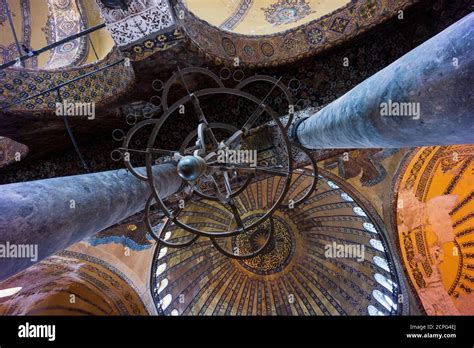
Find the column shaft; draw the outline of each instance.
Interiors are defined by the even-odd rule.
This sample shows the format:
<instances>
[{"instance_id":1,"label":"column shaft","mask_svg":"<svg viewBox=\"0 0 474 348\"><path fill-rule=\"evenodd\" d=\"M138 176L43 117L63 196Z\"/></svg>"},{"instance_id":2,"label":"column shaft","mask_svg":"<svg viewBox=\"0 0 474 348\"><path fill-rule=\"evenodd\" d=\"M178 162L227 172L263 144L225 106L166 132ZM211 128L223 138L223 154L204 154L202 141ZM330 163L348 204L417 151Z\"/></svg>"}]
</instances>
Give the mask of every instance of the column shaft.
<instances>
[{"instance_id":1,"label":"column shaft","mask_svg":"<svg viewBox=\"0 0 474 348\"><path fill-rule=\"evenodd\" d=\"M341 97L302 122L296 125L296 138L304 146L311 149L330 148L390 148L473 143L474 136L474 14L470 14L366 80Z\"/></svg>"},{"instance_id":2,"label":"column shaft","mask_svg":"<svg viewBox=\"0 0 474 348\"><path fill-rule=\"evenodd\" d=\"M148 183L138 179L123 169L111 171L10 184L0 186L0 281L28 267L32 264L121 221L143 209L150 192ZM182 182L178 175L174 164L164 164L153 167L158 190L163 198L174 193L179 189ZM7 244L14 247L21 245L37 245L38 259L33 261L29 258L4 257L12 254L5 248Z\"/></svg>"}]
</instances>

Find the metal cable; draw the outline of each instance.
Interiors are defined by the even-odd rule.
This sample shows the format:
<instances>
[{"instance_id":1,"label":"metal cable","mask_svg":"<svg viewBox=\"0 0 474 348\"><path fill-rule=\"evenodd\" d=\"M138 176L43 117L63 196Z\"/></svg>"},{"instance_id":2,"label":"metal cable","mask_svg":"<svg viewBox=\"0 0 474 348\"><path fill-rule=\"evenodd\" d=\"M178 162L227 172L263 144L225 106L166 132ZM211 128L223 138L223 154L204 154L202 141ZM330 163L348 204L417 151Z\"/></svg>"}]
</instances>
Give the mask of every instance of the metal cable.
<instances>
[{"instance_id":1,"label":"metal cable","mask_svg":"<svg viewBox=\"0 0 474 348\"><path fill-rule=\"evenodd\" d=\"M70 127L68 117L63 111L62 116L65 126L75 150L81 161L84 168L87 173L91 173L81 153L73 133L71 128ZM57 94L58 102L62 104L63 100L59 88L56 89Z\"/></svg>"}]
</instances>

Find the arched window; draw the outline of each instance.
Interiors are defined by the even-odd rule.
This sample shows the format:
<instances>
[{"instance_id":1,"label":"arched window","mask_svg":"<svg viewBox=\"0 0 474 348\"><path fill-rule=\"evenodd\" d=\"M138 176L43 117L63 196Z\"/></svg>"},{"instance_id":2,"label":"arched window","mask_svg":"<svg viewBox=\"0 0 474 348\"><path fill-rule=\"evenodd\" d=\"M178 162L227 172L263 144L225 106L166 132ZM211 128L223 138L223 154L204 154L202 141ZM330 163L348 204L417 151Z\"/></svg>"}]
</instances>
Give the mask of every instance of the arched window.
<instances>
[{"instance_id":1,"label":"arched window","mask_svg":"<svg viewBox=\"0 0 474 348\"><path fill-rule=\"evenodd\" d=\"M374 276L377 282L389 291L393 293L393 292L396 287L396 285L392 280L388 279L384 276L382 274L376 273Z\"/></svg>"},{"instance_id":2,"label":"arched window","mask_svg":"<svg viewBox=\"0 0 474 348\"><path fill-rule=\"evenodd\" d=\"M377 309L375 306L371 305L368 306L368 311L369 315L374 316L384 316L385 314Z\"/></svg>"},{"instance_id":3,"label":"arched window","mask_svg":"<svg viewBox=\"0 0 474 348\"><path fill-rule=\"evenodd\" d=\"M370 243L373 248L379 251L384 252L385 252L385 250L381 241L379 240L374 239L370 239L369 243Z\"/></svg>"},{"instance_id":4,"label":"arched window","mask_svg":"<svg viewBox=\"0 0 474 348\"><path fill-rule=\"evenodd\" d=\"M165 263L162 264L157 267L156 274L156 276L158 276L163 273L166 270L167 264Z\"/></svg>"},{"instance_id":5,"label":"arched window","mask_svg":"<svg viewBox=\"0 0 474 348\"><path fill-rule=\"evenodd\" d=\"M9 288L1 290L0 291L0 298L7 297L14 295L19 292L22 288L23 287L11 287L13 288Z\"/></svg>"},{"instance_id":6,"label":"arched window","mask_svg":"<svg viewBox=\"0 0 474 348\"><path fill-rule=\"evenodd\" d=\"M359 216L367 217L367 215L361 207L356 206L356 207L353 208L354 213L358 215Z\"/></svg>"},{"instance_id":7,"label":"arched window","mask_svg":"<svg viewBox=\"0 0 474 348\"><path fill-rule=\"evenodd\" d=\"M159 253L158 260L162 258L167 254L167 249L168 251L167 247L162 247Z\"/></svg>"},{"instance_id":8,"label":"arched window","mask_svg":"<svg viewBox=\"0 0 474 348\"><path fill-rule=\"evenodd\" d=\"M368 231L372 233L377 233L377 230L376 230L374 225L372 223L364 222L363 224L363 228Z\"/></svg>"},{"instance_id":9,"label":"arched window","mask_svg":"<svg viewBox=\"0 0 474 348\"><path fill-rule=\"evenodd\" d=\"M397 306L390 297L385 294L384 294L379 290L373 290L373 297L385 308L389 311L396 310L397 308Z\"/></svg>"},{"instance_id":10,"label":"arched window","mask_svg":"<svg viewBox=\"0 0 474 348\"><path fill-rule=\"evenodd\" d=\"M341 192L341 197L344 201L353 202L353 198L346 193L344 191L342 194Z\"/></svg>"},{"instance_id":11,"label":"arched window","mask_svg":"<svg viewBox=\"0 0 474 348\"><path fill-rule=\"evenodd\" d=\"M167 294L167 295L163 297L164 298L160 301L160 305L162 309L163 310L164 310L170 305L172 300L172 296L171 294Z\"/></svg>"},{"instance_id":12,"label":"arched window","mask_svg":"<svg viewBox=\"0 0 474 348\"><path fill-rule=\"evenodd\" d=\"M164 278L160 283L159 287L157 292L158 292L159 295L167 286L168 284L168 279L166 278Z\"/></svg>"},{"instance_id":13,"label":"arched window","mask_svg":"<svg viewBox=\"0 0 474 348\"><path fill-rule=\"evenodd\" d=\"M379 256L374 256L373 258L373 262L379 267L383 269L388 272L390 272L390 269L386 260L383 258Z\"/></svg>"}]
</instances>

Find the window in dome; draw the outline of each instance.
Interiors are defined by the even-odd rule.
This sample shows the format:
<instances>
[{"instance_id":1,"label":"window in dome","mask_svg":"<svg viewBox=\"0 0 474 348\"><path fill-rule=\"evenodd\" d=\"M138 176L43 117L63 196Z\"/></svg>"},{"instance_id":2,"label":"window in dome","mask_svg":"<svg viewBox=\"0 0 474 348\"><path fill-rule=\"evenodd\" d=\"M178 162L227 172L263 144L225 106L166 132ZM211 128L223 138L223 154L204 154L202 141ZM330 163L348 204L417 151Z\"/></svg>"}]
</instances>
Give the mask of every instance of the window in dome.
<instances>
[{"instance_id":1,"label":"window in dome","mask_svg":"<svg viewBox=\"0 0 474 348\"><path fill-rule=\"evenodd\" d=\"M388 261L383 258L378 256L374 256L373 258L373 262L379 267L383 269L388 272L390 272L390 269L387 262Z\"/></svg>"}]
</instances>

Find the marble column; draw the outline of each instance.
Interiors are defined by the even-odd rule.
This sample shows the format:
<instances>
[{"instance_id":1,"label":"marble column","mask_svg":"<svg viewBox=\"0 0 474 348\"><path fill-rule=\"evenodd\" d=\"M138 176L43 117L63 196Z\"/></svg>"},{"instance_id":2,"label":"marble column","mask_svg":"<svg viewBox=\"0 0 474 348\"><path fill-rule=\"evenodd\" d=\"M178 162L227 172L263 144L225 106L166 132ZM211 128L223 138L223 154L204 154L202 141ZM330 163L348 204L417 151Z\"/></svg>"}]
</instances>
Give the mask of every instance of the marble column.
<instances>
[{"instance_id":1,"label":"marble column","mask_svg":"<svg viewBox=\"0 0 474 348\"><path fill-rule=\"evenodd\" d=\"M309 149L344 148L394 148L439 145L466 144L474 142L474 15L472 13L408 53L360 84L344 95L308 118L296 121L291 132L293 139Z\"/></svg>"},{"instance_id":2,"label":"marble column","mask_svg":"<svg viewBox=\"0 0 474 348\"><path fill-rule=\"evenodd\" d=\"M10 184L0 186L0 281L55 253L100 231L113 225L143 209L150 192L148 183L138 179L124 169L89 174ZM154 171L157 189L164 198L178 191L182 182L173 163L154 166ZM27 252L33 254L22 258Z\"/></svg>"}]
</instances>

